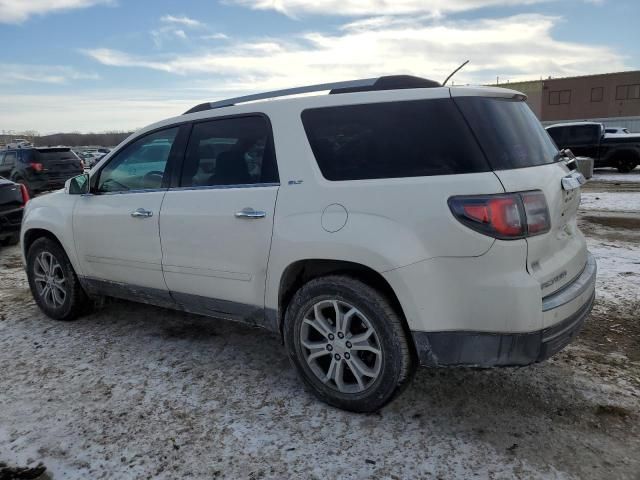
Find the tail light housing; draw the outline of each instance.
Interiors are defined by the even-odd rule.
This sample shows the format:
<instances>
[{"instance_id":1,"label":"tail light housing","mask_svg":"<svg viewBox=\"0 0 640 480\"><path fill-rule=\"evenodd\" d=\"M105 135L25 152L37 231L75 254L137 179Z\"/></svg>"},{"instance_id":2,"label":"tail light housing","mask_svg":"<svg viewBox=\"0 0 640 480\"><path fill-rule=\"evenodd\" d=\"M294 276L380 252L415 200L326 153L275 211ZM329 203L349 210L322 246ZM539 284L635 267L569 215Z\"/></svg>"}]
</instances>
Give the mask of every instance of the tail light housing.
<instances>
[{"instance_id":1,"label":"tail light housing","mask_svg":"<svg viewBox=\"0 0 640 480\"><path fill-rule=\"evenodd\" d=\"M489 195L467 196L459 196L451 197L448 202L452 212L459 221L468 227L478 232L498 239L507 240L520 239L546 233L550 230L550 215L543 191L529 191L516 193Z\"/></svg>"},{"instance_id":2,"label":"tail light housing","mask_svg":"<svg viewBox=\"0 0 640 480\"><path fill-rule=\"evenodd\" d=\"M36 162L32 162L31 161L30 166L35 172L42 172L44 169L44 165L41 163Z\"/></svg>"},{"instance_id":3,"label":"tail light housing","mask_svg":"<svg viewBox=\"0 0 640 480\"><path fill-rule=\"evenodd\" d=\"M20 189L22 198L22 206L24 207L30 199L29 193L27 188L23 183L19 184Z\"/></svg>"}]
</instances>

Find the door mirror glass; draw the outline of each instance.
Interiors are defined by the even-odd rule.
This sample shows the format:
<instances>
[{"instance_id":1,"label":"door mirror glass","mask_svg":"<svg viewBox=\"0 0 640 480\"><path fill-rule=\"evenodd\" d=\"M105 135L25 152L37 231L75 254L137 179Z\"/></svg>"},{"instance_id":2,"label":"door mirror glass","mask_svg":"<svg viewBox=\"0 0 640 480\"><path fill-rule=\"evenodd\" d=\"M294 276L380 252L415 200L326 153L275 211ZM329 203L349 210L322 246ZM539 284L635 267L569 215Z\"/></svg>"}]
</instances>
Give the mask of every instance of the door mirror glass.
<instances>
[{"instance_id":1,"label":"door mirror glass","mask_svg":"<svg viewBox=\"0 0 640 480\"><path fill-rule=\"evenodd\" d=\"M65 190L68 194L73 195L77 195L89 193L89 189L90 183L89 174L82 174L68 180L65 184Z\"/></svg>"}]
</instances>

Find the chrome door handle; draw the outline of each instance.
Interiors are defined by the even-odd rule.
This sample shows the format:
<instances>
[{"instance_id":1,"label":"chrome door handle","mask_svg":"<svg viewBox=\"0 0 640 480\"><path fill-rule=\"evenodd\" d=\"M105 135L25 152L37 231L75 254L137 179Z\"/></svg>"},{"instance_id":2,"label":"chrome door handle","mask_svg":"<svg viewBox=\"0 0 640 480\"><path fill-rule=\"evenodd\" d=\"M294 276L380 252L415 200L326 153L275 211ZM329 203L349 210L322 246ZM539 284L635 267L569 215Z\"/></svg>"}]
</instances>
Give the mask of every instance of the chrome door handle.
<instances>
[{"instance_id":1,"label":"chrome door handle","mask_svg":"<svg viewBox=\"0 0 640 480\"><path fill-rule=\"evenodd\" d=\"M148 218L153 216L153 212L148 210L146 210L143 208L139 208L137 209L131 213L131 217L138 218Z\"/></svg>"},{"instance_id":2,"label":"chrome door handle","mask_svg":"<svg viewBox=\"0 0 640 480\"><path fill-rule=\"evenodd\" d=\"M235 213L235 217L238 218L257 219L266 217L266 212L264 211L257 211L252 208L244 208L244 209Z\"/></svg>"}]
</instances>

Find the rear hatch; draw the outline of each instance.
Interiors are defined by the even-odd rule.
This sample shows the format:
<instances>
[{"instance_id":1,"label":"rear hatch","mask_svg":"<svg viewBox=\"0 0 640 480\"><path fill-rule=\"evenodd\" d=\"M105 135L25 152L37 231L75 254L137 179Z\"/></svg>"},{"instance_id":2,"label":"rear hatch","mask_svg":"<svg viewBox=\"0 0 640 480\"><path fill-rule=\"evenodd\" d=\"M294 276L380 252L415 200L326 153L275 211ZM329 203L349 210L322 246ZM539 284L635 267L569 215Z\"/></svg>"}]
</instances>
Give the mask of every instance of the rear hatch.
<instances>
[{"instance_id":1,"label":"rear hatch","mask_svg":"<svg viewBox=\"0 0 640 480\"><path fill-rule=\"evenodd\" d=\"M577 226L577 212L580 201L580 187L563 185L562 179L572 174L552 141L524 100L523 95L507 90L457 89L451 88L452 96L468 122L496 175L503 185L506 192L542 191L546 199L550 217L551 229L545 234L527 237L527 271L540 282L543 297L555 292L575 279L585 267L588 253L585 240Z\"/></svg>"},{"instance_id":2,"label":"rear hatch","mask_svg":"<svg viewBox=\"0 0 640 480\"><path fill-rule=\"evenodd\" d=\"M61 147L51 147L47 148L39 148L32 150L32 157L31 162L42 164L42 172L48 175L49 181L63 183L68 179L83 172L81 161L77 155L69 148Z\"/></svg>"}]
</instances>

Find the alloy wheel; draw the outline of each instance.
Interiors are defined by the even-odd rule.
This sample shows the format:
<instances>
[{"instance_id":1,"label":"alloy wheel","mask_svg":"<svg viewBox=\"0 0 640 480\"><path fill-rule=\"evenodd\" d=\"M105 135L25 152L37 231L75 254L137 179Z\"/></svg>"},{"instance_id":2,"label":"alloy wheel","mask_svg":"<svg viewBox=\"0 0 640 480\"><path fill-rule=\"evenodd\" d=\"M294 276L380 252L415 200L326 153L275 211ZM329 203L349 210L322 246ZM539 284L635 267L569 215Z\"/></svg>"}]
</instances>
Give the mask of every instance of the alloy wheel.
<instances>
[{"instance_id":1,"label":"alloy wheel","mask_svg":"<svg viewBox=\"0 0 640 480\"><path fill-rule=\"evenodd\" d=\"M67 297L66 282L63 269L57 259L49 252L43 250L36 258L34 264L34 280L38 294L48 307L54 308L58 308L63 305Z\"/></svg>"},{"instance_id":2,"label":"alloy wheel","mask_svg":"<svg viewBox=\"0 0 640 480\"><path fill-rule=\"evenodd\" d=\"M382 348L377 334L371 323L362 312L355 307L343 301L331 299L317 302L306 313L300 329L300 341L306 363L317 378L330 387L342 393L350 394L363 392L374 383L380 374L382 365Z\"/></svg>"}]
</instances>

